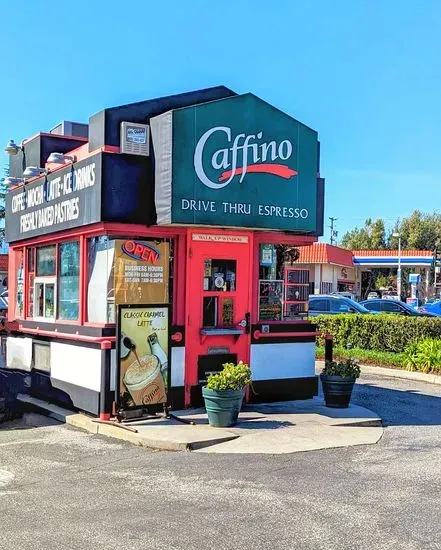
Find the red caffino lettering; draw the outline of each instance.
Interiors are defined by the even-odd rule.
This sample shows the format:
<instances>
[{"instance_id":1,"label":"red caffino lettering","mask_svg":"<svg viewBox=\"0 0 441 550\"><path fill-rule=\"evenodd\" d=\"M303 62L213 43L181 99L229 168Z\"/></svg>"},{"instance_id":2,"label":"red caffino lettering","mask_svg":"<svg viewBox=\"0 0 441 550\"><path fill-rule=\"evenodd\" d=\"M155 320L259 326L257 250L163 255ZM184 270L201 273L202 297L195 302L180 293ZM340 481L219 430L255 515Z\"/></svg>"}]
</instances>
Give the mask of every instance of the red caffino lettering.
<instances>
[{"instance_id":1,"label":"red caffino lettering","mask_svg":"<svg viewBox=\"0 0 441 550\"><path fill-rule=\"evenodd\" d=\"M135 242L130 240L125 242L125 248L127 252L133 252L135 248Z\"/></svg>"}]
</instances>

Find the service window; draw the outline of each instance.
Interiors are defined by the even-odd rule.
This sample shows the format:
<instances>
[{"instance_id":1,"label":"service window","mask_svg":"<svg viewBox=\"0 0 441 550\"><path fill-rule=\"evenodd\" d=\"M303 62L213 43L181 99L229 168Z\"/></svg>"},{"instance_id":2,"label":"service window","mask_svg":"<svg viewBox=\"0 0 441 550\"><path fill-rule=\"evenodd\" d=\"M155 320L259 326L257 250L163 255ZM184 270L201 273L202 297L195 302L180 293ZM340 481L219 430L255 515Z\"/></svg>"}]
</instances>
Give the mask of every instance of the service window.
<instances>
[{"instance_id":1,"label":"service window","mask_svg":"<svg viewBox=\"0 0 441 550\"><path fill-rule=\"evenodd\" d=\"M51 322L55 321L55 280L51 278L40 278L35 278L34 293L35 300L34 317L35 319Z\"/></svg>"},{"instance_id":2,"label":"service window","mask_svg":"<svg viewBox=\"0 0 441 550\"><path fill-rule=\"evenodd\" d=\"M295 263L299 256L299 251L293 246L282 244L260 244L259 249L259 321L288 321L302 319L307 315L310 288L309 277L309 269L296 266Z\"/></svg>"},{"instance_id":3,"label":"service window","mask_svg":"<svg viewBox=\"0 0 441 550\"><path fill-rule=\"evenodd\" d=\"M234 324L235 312L235 294L237 286L237 264L236 260L221 259L210 259L204 259L203 290L206 295L203 298L203 326L207 328L218 327L232 327ZM228 295L222 295L222 293L228 293Z\"/></svg>"},{"instance_id":4,"label":"service window","mask_svg":"<svg viewBox=\"0 0 441 550\"><path fill-rule=\"evenodd\" d=\"M34 291L32 296L33 306L33 319L49 322L54 322L56 317L56 245L50 245L36 248L35 270L34 285Z\"/></svg>"}]
</instances>

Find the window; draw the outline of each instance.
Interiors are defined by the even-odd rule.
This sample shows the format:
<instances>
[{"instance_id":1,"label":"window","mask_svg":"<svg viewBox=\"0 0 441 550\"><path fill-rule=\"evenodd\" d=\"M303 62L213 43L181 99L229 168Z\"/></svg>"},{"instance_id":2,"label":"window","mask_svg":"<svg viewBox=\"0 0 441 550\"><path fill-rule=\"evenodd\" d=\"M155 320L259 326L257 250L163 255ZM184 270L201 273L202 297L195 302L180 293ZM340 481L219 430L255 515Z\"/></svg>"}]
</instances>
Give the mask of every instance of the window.
<instances>
[{"instance_id":1,"label":"window","mask_svg":"<svg viewBox=\"0 0 441 550\"><path fill-rule=\"evenodd\" d=\"M58 293L58 313L57 317L62 320L78 320L79 316L79 274L80 266L79 241L64 243L59 245Z\"/></svg>"},{"instance_id":2,"label":"window","mask_svg":"<svg viewBox=\"0 0 441 550\"><path fill-rule=\"evenodd\" d=\"M394 313L405 314L405 313L398 304L397 304L392 301L388 302L384 302L382 306L382 310L387 313Z\"/></svg>"},{"instance_id":3,"label":"window","mask_svg":"<svg viewBox=\"0 0 441 550\"><path fill-rule=\"evenodd\" d=\"M28 261L33 268L35 260L35 277L33 273L29 273L29 285L33 280L33 291L29 290L29 302L28 313L32 312L32 318L48 322L54 322L56 317L56 253L57 249L56 245L35 248L35 259L34 261L32 249L28 252Z\"/></svg>"},{"instance_id":4,"label":"window","mask_svg":"<svg viewBox=\"0 0 441 550\"><path fill-rule=\"evenodd\" d=\"M49 246L37 248L37 276L51 276L55 275L56 271L56 246L54 245Z\"/></svg>"},{"instance_id":5,"label":"window","mask_svg":"<svg viewBox=\"0 0 441 550\"><path fill-rule=\"evenodd\" d=\"M209 258L204 260L203 287L203 291L207 293L215 293L215 295L208 295L203 297L203 318L202 322L204 327L230 327L234 325L235 299L233 295L220 296L223 292L235 293L237 281L236 277L237 269L237 264L236 260L219 259L213 259Z\"/></svg>"},{"instance_id":6,"label":"window","mask_svg":"<svg viewBox=\"0 0 441 550\"><path fill-rule=\"evenodd\" d=\"M88 239L88 258L87 313L87 320L92 323L106 324L115 323L116 319L116 308L117 304L169 303L172 290L171 277L173 273L173 240L163 239L127 239L120 237L111 239L107 236L101 236Z\"/></svg>"},{"instance_id":7,"label":"window","mask_svg":"<svg viewBox=\"0 0 441 550\"><path fill-rule=\"evenodd\" d=\"M75 321L79 320L79 278L80 262L79 241L74 241L59 244L28 249L27 265L28 269L28 298L27 317L43 321L53 322L57 319Z\"/></svg>"},{"instance_id":8,"label":"window","mask_svg":"<svg viewBox=\"0 0 441 550\"><path fill-rule=\"evenodd\" d=\"M203 287L204 291L224 292L235 291L237 282L236 279L236 260L205 259L204 262L204 280Z\"/></svg>"},{"instance_id":9,"label":"window","mask_svg":"<svg viewBox=\"0 0 441 550\"><path fill-rule=\"evenodd\" d=\"M27 267L28 275L28 282L27 291L28 295L27 316L32 318L34 315L34 288L35 266L35 248L29 248L27 253L28 255L28 263Z\"/></svg>"},{"instance_id":10,"label":"window","mask_svg":"<svg viewBox=\"0 0 441 550\"><path fill-rule=\"evenodd\" d=\"M328 294L332 293L333 289L333 284L329 282L322 282L321 285L321 294Z\"/></svg>"},{"instance_id":11,"label":"window","mask_svg":"<svg viewBox=\"0 0 441 550\"><path fill-rule=\"evenodd\" d=\"M310 292L309 269L295 266L294 263L299 255L298 250L287 244L260 244L259 249L259 321L285 321L303 318L307 313L307 305Z\"/></svg>"},{"instance_id":12,"label":"window","mask_svg":"<svg viewBox=\"0 0 441 550\"><path fill-rule=\"evenodd\" d=\"M325 312L329 311L329 300L325 299L311 299L309 305L309 311L316 311Z\"/></svg>"},{"instance_id":13,"label":"window","mask_svg":"<svg viewBox=\"0 0 441 550\"><path fill-rule=\"evenodd\" d=\"M330 308L331 312L336 313L347 313L351 311L351 308L349 304L342 300L336 299L331 299L330 302Z\"/></svg>"},{"instance_id":14,"label":"window","mask_svg":"<svg viewBox=\"0 0 441 550\"><path fill-rule=\"evenodd\" d=\"M34 296L36 300L34 317L47 321L55 321L55 279L47 279L37 278L35 284Z\"/></svg>"},{"instance_id":15,"label":"window","mask_svg":"<svg viewBox=\"0 0 441 550\"><path fill-rule=\"evenodd\" d=\"M373 311L381 311L381 304L378 302L372 301L374 302L369 301L363 304L368 310Z\"/></svg>"},{"instance_id":16,"label":"window","mask_svg":"<svg viewBox=\"0 0 441 550\"><path fill-rule=\"evenodd\" d=\"M23 250L18 250L16 253L16 303L15 316L18 318L22 318L24 313L24 277L23 254Z\"/></svg>"},{"instance_id":17,"label":"window","mask_svg":"<svg viewBox=\"0 0 441 550\"><path fill-rule=\"evenodd\" d=\"M88 322L105 324L115 322L115 303L113 266L114 266L115 241L110 239L106 236L102 236L92 238L88 240L89 276L87 296L88 318Z\"/></svg>"}]
</instances>

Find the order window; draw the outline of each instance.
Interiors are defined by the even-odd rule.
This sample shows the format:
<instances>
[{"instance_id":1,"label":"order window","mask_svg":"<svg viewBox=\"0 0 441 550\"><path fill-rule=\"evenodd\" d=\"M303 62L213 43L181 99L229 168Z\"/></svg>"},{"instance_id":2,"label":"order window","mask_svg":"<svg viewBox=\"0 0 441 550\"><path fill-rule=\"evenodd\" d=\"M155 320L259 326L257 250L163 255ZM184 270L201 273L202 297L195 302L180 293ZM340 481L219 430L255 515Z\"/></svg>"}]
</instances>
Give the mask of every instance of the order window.
<instances>
[{"instance_id":1,"label":"order window","mask_svg":"<svg viewBox=\"0 0 441 550\"><path fill-rule=\"evenodd\" d=\"M209 258L204 260L203 289L204 293L203 302L203 327L230 327L234 326L235 312L235 294L237 286L237 264L236 260L221 259L215 259Z\"/></svg>"}]
</instances>

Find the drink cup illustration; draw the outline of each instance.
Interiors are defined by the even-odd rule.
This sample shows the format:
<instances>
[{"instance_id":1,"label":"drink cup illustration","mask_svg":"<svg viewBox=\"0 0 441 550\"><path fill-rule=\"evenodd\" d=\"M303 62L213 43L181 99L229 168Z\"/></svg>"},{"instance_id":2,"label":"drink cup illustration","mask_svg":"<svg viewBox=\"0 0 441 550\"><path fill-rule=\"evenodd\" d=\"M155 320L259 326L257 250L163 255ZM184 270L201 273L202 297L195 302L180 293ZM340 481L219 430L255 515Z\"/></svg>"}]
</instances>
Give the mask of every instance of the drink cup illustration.
<instances>
[{"instance_id":1,"label":"drink cup illustration","mask_svg":"<svg viewBox=\"0 0 441 550\"><path fill-rule=\"evenodd\" d=\"M162 403L166 401L166 395L163 378L161 372L161 366L158 358L154 355L144 355L138 359L134 359L125 372L123 380L125 386L136 406L149 405L158 403Z\"/></svg>"}]
</instances>

